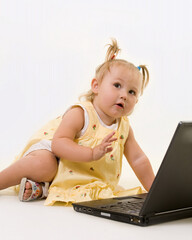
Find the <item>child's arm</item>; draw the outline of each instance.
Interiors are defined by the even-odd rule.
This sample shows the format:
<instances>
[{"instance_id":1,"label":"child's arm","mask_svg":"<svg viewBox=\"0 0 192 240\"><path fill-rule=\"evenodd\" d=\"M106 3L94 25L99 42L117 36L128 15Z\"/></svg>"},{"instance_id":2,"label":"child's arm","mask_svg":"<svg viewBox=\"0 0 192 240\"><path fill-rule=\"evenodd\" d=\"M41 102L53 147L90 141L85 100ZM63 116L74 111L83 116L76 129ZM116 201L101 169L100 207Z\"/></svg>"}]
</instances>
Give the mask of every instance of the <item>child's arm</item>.
<instances>
[{"instance_id":1,"label":"child's arm","mask_svg":"<svg viewBox=\"0 0 192 240\"><path fill-rule=\"evenodd\" d=\"M55 134L52 141L52 150L55 155L61 158L67 159L67 160L75 162L87 162L97 160L104 156L106 153L112 151L111 142L115 141L117 139L111 137L115 134L113 133L112 133L106 136L103 140L101 144L92 149L92 148L79 145L73 141L75 138L78 132L83 128L84 124L84 110L80 107L75 107L66 112L66 113L63 117L62 121Z\"/></svg>"},{"instance_id":2,"label":"child's arm","mask_svg":"<svg viewBox=\"0 0 192 240\"><path fill-rule=\"evenodd\" d=\"M143 186L147 191L149 191L155 176L151 165L149 161L149 160L140 147L136 141L134 137L133 131L130 126L129 134L126 142L125 145L124 153L126 158L134 172Z\"/></svg>"}]
</instances>

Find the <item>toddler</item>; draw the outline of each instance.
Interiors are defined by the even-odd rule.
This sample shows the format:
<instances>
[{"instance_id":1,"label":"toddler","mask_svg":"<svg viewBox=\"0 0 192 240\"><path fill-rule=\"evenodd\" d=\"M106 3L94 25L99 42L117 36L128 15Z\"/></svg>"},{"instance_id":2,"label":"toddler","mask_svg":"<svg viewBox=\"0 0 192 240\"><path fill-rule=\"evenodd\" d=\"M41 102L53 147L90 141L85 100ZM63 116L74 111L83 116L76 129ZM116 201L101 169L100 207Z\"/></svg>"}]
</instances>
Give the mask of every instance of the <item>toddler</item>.
<instances>
[{"instance_id":1,"label":"toddler","mask_svg":"<svg viewBox=\"0 0 192 240\"><path fill-rule=\"evenodd\" d=\"M42 198L46 198L45 205L51 205L59 201L67 204L75 202L107 198L132 194L137 194L142 192L140 187L130 190L118 190L117 186L121 173L123 153L128 162L146 191L149 190L154 179L154 174L150 162L136 141L127 116L131 114L149 80L149 74L146 66L142 65L136 67L131 63L121 59L117 59L119 49L116 41L114 38L108 48L105 62L97 68L95 76L91 82L91 90L84 95L80 97L85 99L70 107L63 115L51 121L33 136L25 148L14 163L0 173L0 190L20 184L19 191L19 199L22 201L29 201Z\"/></svg>"}]
</instances>

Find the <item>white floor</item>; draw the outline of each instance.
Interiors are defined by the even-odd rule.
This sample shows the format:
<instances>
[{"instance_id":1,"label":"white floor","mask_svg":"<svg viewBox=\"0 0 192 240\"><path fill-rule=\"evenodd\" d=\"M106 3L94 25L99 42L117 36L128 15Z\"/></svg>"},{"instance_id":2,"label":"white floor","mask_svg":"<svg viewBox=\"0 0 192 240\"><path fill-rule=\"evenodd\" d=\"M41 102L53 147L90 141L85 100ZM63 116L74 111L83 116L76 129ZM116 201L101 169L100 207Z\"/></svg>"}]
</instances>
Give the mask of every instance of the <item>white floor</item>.
<instances>
[{"instance_id":1,"label":"white floor","mask_svg":"<svg viewBox=\"0 0 192 240\"><path fill-rule=\"evenodd\" d=\"M106 240L137 239L171 239L178 240L183 238L186 240L192 240L192 218L170 222L148 227L140 227L131 225L124 223L108 220L75 212L71 207L58 206L48 207L43 206L44 201L38 201L26 203L20 202L12 190L0 191L0 239L4 240L45 239L47 240L52 239L62 240L66 239L81 240L95 240L102 239Z\"/></svg>"}]
</instances>

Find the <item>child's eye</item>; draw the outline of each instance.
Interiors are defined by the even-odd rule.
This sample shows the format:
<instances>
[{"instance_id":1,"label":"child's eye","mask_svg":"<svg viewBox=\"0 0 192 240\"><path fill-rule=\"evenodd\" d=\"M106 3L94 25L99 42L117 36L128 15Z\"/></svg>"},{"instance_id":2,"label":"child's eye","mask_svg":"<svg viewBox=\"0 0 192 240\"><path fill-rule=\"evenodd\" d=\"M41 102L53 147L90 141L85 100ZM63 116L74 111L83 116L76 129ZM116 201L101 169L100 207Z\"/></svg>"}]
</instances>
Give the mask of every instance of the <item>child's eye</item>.
<instances>
[{"instance_id":1,"label":"child's eye","mask_svg":"<svg viewBox=\"0 0 192 240\"><path fill-rule=\"evenodd\" d=\"M135 96L136 94L137 93L133 90L130 90L129 92L130 94Z\"/></svg>"},{"instance_id":2,"label":"child's eye","mask_svg":"<svg viewBox=\"0 0 192 240\"><path fill-rule=\"evenodd\" d=\"M121 87L120 83L116 83L113 85L117 88L120 88Z\"/></svg>"}]
</instances>

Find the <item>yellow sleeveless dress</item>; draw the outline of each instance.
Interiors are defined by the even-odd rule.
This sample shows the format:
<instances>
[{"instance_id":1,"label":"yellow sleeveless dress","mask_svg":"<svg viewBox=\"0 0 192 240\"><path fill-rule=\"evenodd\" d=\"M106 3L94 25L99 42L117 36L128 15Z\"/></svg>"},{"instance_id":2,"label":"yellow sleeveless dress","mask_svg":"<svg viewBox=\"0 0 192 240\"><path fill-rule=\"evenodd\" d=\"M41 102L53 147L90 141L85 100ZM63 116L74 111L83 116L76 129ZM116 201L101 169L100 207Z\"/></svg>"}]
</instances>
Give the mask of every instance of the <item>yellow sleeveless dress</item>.
<instances>
[{"instance_id":1,"label":"yellow sleeveless dress","mask_svg":"<svg viewBox=\"0 0 192 240\"><path fill-rule=\"evenodd\" d=\"M106 154L99 160L86 163L68 161L67 159L60 159L57 173L49 189L49 193L44 205L52 205L57 202L62 202L66 205L77 202L100 199L137 194L143 193L141 187L137 187L133 189L125 190L117 190L117 186L121 173L123 153L124 151L124 145L129 133L129 122L127 117L122 117L119 121L118 127L114 136L118 139L112 143L113 151ZM94 108L90 101L80 103L86 110L88 114L89 123L84 135L74 140L78 144L93 148L102 142L103 138L114 130L107 128L102 125ZM43 139L52 140L54 134L62 119L62 115L47 124L31 138L31 139L17 159L21 158L26 151L34 144ZM79 106L78 104L71 107Z\"/></svg>"},{"instance_id":2,"label":"yellow sleeveless dress","mask_svg":"<svg viewBox=\"0 0 192 240\"><path fill-rule=\"evenodd\" d=\"M121 117L118 127L114 136L118 140L112 143L113 151L106 154L99 160L87 163L73 162L69 161L66 159L60 159L57 175L55 177L49 189L49 194L45 202L45 205L52 205L58 201L67 203L74 202L79 202L114 197L116 196L115 189L118 183L121 174L123 151L124 153L124 145L129 133L129 123L127 117ZM102 142L104 137L113 131L110 129L103 126L100 122L96 112L91 102L85 102L81 104L87 109L89 120L89 124L83 136L75 139L75 143L93 148ZM135 194L142 192L140 188L134 189Z\"/></svg>"}]
</instances>

